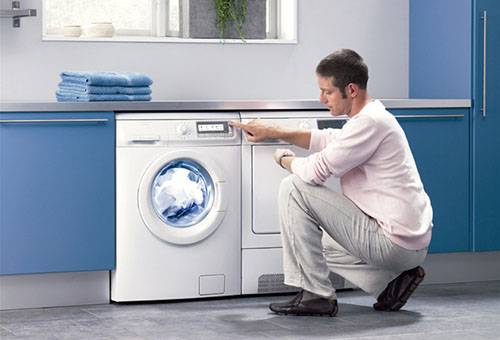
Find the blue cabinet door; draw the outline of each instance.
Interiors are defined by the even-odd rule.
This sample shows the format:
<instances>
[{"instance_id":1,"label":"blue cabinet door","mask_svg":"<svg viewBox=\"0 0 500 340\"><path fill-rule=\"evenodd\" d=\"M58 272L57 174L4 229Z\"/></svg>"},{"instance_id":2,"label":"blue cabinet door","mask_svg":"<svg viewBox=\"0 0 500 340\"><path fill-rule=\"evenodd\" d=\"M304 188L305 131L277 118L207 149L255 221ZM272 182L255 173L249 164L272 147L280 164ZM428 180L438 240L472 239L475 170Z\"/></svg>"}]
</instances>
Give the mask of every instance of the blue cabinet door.
<instances>
[{"instance_id":1,"label":"blue cabinet door","mask_svg":"<svg viewBox=\"0 0 500 340\"><path fill-rule=\"evenodd\" d=\"M469 99L471 90L471 55L472 25L471 21L472 13L472 0L409 0L409 28L410 32L409 41L409 93L411 98L460 98Z\"/></svg>"},{"instance_id":2,"label":"blue cabinet door","mask_svg":"<svg viewBox=\"0 0 500 340\"><path fill-rule=\"evenodd\" d=\"M500 74L500 2L496 0L476 0L474 10L474 36L473 75L474 79L473 94L474 101L473 114L473 205L474 227L474 250L482 251L500 250L500 216L498 212L500 208ZM487 96L483 98L483 90ZM486 13L486 23L484 18Z\"/></svg>"},{"instance_id":3,"label":"blue cabinet door","mask_svg":"<svg viewBox=\"0 0 500 340\"><path fill-rule=\"evenodd\" d=\"M469 189L469 110L464 108L454 109L412 109L390 110L397 118L405 132L417 165L424 187L431 200L434 214L433 223L434 223L433 234L430 247L430 252L458 252L470 250Z\"/></svg>"},{"instance_id":4,"label":"blue cabinet door","mask_svg":"<svg viewBox=\"0 0 500 340\"><path fill-rule=\"evenodd\" d=\"M16 274L99 270L113 269L115 261L115 215L114 164L115 160L114 113L74 113L0 113L0 274Z\"/></svg>"}]
</instances>

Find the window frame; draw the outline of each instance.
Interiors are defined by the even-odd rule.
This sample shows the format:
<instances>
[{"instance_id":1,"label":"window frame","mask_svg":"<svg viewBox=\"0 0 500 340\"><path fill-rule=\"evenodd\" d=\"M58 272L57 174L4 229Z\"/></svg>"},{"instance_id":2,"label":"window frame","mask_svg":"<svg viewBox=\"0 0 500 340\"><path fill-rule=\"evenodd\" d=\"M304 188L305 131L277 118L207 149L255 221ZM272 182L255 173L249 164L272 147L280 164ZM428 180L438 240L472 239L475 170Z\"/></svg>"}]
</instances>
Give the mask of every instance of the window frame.
<instances>
[{"instance_id":1,"label":"window frame","mask_svg":"<svg viewBox=\"0 0 500 340\"><path fill-rule=\"evenodd\" d=\"M46 15L47 11L46 0L42 0L42 28L43 32L42 36L42 40L53 41L88 41L145 42L165 42L222 43L260 43L297 44L297 14L298 0L267 0L266 39L226 39L222 40L218 38L212 39L203 39L191 38L185 35L185 30L182 28L186 18L181 17L188 11L182 11L182 6L186 6L190 0L150 0L152 12L150 29L115 29L115 34L112 38L91 37L87 37L83 35L79 37L63 37L63 27L53 28L47 26ZM169 20L169 11L170 1L178 1L179 5L179 30L171 30ZM292 16L287 20L283 20L284 15ZM289 2L288 7L283 6L283 2ZM284 27L286 21L290 27Z\"/></svg>"}]
</instances>

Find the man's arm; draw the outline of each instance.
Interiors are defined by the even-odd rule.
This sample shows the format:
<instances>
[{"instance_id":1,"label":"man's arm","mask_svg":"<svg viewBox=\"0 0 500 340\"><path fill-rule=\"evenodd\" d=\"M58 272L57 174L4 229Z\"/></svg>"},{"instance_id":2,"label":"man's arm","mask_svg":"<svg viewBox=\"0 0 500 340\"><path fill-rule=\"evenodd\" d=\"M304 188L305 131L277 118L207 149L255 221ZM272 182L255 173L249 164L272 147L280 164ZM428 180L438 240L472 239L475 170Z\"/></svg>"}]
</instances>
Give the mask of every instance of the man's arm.
<instances>
[{"instance_id":1,"label":"man's arm","mask_svg":"<svg viewBox=\"0 0 500 340\"><path fill-rule=\"evenodd\" d=\"M247 124L234 121L229 122L231 126L242 129L247 134L247 139L251 142L258 142L270 139L280 139L305 149L309 149L311 137L311 131L304 129L294 129L282 127L267 123L261 120L256 119L246 123Z\"/></svg>"}]
</instances>

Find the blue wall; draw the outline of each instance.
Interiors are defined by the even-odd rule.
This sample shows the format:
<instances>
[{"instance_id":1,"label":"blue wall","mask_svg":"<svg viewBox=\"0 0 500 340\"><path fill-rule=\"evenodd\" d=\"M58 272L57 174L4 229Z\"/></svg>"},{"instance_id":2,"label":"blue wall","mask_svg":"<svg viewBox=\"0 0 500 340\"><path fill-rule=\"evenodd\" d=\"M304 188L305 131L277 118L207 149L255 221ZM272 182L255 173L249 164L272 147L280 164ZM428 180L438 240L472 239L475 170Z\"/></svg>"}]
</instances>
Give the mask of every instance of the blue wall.
<instances>
[{"instance_id":1,"label":"blue wall","mask_svg":"<svg viewBox=\"0 0 500 340\"><path fill-rule=\"evenodd\" d=\"M472 28L472 0L410 0L410 37L409 94L410 98L471 98L471 50Z\"/></svg>"}]
</instances>

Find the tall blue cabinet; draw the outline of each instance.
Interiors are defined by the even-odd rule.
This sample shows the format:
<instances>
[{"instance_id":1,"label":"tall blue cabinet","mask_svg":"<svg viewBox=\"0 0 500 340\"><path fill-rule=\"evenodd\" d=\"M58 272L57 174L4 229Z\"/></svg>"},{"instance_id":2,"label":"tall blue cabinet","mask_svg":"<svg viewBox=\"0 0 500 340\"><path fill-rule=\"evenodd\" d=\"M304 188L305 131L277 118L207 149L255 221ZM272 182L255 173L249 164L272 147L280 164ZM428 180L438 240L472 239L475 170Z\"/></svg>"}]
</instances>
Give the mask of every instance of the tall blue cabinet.
<instances>
[{"instance_id":1,"label":"tall blue cabinet","mask_svg":"<svg viewBox=\"0 0 500 340\"><path fill-rule=\"evenodd\" d=\"M471 249L475 251L491 251L500 250L500 214L498 213L500 204L500 110L500 64L500 0L410 0L410 98L472 98L469 134L463 138L470 138L470 200L469 207L471 214L469 222L470 230Z\"/></svg>"},{"instance_id":2,"label":"tall blue cabinet","mask_svg":"<svg viewBox=\"0 0 500 340\"><path fill-rule=\"evenodd\" d=\"M473 154L474 159L473 166L473 200L474 232L473 236L475 250L480 251L500 250L500 244L500 106L500 0L474 0L473 5L473 80L472 93L474 101L472 118Z\"/></svg>"}]
</instances>

